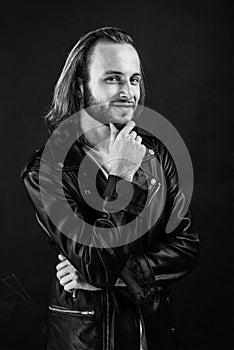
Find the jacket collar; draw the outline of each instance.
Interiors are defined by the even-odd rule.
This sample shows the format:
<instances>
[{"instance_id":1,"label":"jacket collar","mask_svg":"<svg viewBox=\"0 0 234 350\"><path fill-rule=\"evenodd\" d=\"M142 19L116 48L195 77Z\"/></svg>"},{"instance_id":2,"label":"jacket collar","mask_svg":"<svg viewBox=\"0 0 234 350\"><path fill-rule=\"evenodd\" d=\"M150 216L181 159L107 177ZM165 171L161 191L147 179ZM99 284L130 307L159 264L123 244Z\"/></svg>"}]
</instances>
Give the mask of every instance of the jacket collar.
<instances>
[{"instance_id":1,"label":"jacket collar","mask_svg":"<svg viewBox=\"0 0 234 350\"><path fill-rule=\"evenodd\" d=\"M49 148L52 150L54 163L56 168L63 170L69 170L79 168L82 161L86 154L82 147L84 143L84 139L81 135L81 131L79 125L79 113L76 113L62 123L62 127L59 127L51 136L49 140ZM142 162L148 161L158 155L158 151L157 146L153 140L153 136L143 129L136 126L133 130L137 132L142 138L142 142L146 147L146 152Z\"/></svg>"}]
</instances>

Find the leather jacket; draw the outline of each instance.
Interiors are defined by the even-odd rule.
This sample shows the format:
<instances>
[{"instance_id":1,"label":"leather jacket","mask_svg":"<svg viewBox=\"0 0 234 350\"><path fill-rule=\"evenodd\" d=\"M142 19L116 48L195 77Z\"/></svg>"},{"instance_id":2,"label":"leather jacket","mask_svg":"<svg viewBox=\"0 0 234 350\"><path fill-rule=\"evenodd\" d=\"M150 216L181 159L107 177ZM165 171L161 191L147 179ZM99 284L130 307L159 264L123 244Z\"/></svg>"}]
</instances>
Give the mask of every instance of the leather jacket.
<instances>
[{"instance_id":1,"label":"leather jacket","mask_svg":"<svg viewBox=\"0 0 234 350\"><path fill-rule=\"evenodd\" d=\"M93 160L87 156L83 148L82 139L78 139L71 146L63 163L57 158L58 150L64 143L64 138L69 138L69 131L59 135L55 142L51 143L45 159L43 146L33 154L21 174L26 190L35 209L38 222L54 248L65 256L78 271L80 279L101 289L96 291L78 290L73 294L65 291L56 278L54 279L49 309L48 350L67 350L83 349L96 350L133 350L176 349L170 302L170 285L190 271L197 260L199 241L198 234L193 231L191 214L189 210L181 217L185 203L184 194L180 191L178 176L174 162L169 152L160 140L140 129L136 128L147 150L143 160L132 181L133 193L131 201L125 191L117 192L118 182L124 180L112 175L106 178ZM96 199L92 197L93 186L92 179L93 173L97 173L96 184L102 199L95 208L85 202L84 198L89 197L90 203ZM109 242L113 239L113 247L95 247L96 241L101 238L96 231L103 226ZM124 245L119 244L123 234L128 235L137 234L144 230L144 235ZM81 218L82 226L68 216L67 205ZM94 244L87 245L79 243L79 239L73 239L82 233L83 237L88 236ZM169 218L173 214L174 220L180 220L170 232L166 229ZM122 209L114 212L110 211L118 195L122 203ZM57 211L60 207L59 218L59 225L54 225L49 216ZM78 172L85 155L87 160L80 172L78 182ZM118 279L122 280L126 286L115 286ZM62 196L58 187L62 186L66 199ZM70 231L70 236L63 234L66 229ZM42 191L44 198L43 203L41 196ZM127 227L128 222L134 223Z\"/></svg>"}]
</instances>

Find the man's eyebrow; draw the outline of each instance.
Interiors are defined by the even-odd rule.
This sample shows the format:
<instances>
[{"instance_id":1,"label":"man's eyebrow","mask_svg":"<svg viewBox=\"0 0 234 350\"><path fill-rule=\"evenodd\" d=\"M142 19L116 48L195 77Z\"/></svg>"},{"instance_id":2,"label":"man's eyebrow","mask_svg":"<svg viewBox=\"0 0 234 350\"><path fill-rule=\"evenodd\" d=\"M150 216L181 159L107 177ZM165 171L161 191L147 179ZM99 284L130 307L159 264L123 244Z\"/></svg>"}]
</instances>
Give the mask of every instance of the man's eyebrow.
<instances>
[{"instance_id":1,"label":"man's eyebrow","mask_svg":"<svg viewBox=\"0 0 234 350\"><path fill-rule=\"evenodd\" d=\"M123 73L118 71L113 70L109 70L105 72L104 75L116 74L117 75L125 75ZM131 74L135 76L137 75L138 76L142 76L142 74L138 72Z\"/></svg>"}]
</instances>

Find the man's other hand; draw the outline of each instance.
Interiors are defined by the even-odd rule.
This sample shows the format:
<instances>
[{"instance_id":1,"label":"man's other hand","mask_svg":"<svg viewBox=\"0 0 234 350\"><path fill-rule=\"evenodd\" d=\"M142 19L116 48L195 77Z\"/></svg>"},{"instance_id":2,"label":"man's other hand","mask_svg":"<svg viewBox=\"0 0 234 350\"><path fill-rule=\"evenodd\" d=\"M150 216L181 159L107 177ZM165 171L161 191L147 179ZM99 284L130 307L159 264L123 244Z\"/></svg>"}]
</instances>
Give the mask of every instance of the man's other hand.
<instances>
[{"instance_id":1,"label":"man's other hand","mask_svg":"<svg viewBox=\"0 0 234 350\"><path fill-rule=\"evenodd\" d=\"M72 292L77 289L82 289L92 291L101 290L101 288L97 288L88 283L79 281L79 276L76 269L73 266L63 255L59 254L58 257L61 262L60 263L56 265L57 274L56 275L60 283L64 288L64 290L68 292Z\"/></svg>"}]
</instances>

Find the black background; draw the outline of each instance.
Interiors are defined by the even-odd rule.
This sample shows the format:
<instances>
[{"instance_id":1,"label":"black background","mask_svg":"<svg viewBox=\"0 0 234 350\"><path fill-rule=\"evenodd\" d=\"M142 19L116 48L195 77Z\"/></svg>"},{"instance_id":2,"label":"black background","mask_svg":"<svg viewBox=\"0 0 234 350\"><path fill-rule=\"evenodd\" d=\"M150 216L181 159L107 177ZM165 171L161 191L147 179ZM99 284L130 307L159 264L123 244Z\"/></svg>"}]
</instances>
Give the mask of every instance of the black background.
<instances>
[{"instance_id":1,"label":"black background","mask_svg":"<svg viewBox=\"0 0 234 350\"><path fill-rule=\"evenodd\" d=\"M7 1L1 8L1 117L0 121L1 129L1 203L0 275L9 285L0 280L0 349L18 344L17 349L41 349L51 280L55 265L56 257L36 222L33 211L20 179L20 172L31 153L47 139L48 135L42 117L47 111L52 99L53 87L61 71L67 55L81 34L102 26L118 26L132 35L141 54L149 91L149 106L167 118L179 131L188 148L193 162L195 177L195 186L192 205L196 229L201 235L201 250L199 262L195 270L174 286L175 304L181 348L187 350L232 349L232 278L231 255L233 246L231 205L230 200L232 176L231 167L233 160L231 149L233 138L232 124L233 78L233 7L227 2L178 1L132 2L74 2L52 3L32 2L28 4L22 2L14 3ZM27 297L18 294L24 287ZM13 272L16 278L10 277Z\"/></svg>"}]
</instances>

